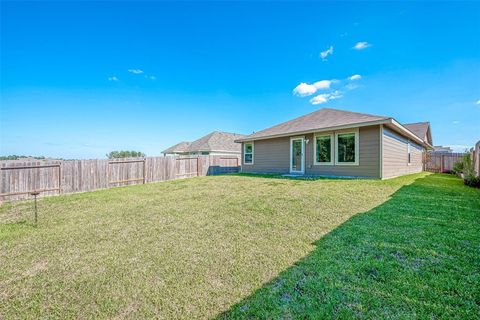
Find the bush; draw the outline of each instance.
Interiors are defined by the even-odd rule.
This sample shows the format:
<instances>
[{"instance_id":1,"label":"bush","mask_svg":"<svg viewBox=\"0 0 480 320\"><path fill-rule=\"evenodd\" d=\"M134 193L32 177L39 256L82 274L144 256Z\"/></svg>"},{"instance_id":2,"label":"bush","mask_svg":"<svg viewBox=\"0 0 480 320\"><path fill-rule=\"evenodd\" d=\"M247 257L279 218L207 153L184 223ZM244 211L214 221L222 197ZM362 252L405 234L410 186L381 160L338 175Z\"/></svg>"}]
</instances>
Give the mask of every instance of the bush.
<instances>
[{"instance_id":1,"label":"bush","mask_svg":"<svg viewBox=\"0 0 480 320\"><path fill-rule=\"evenodd\" d=\"M468 186L476 188L480 188L480 177L477 177L473 175L471 175L464 178L464 184Z\"/></svg>"},{"instance_id":2,"label":"bush","mask_svg":"<svg viewBox=\"0 0 480 320\"><path fill-rule=\"evenodd\" d=\"M452 171L453 174L459 175L464 172L463 171L464 169L463 158L459 160L454 164Z\"/></svg>"},{"instance_id":3,"label":"bush","mask_svg":"<svg viewBox=\"0 0 480 320\"><path fill-rule=\"evenodd\" d=\"M454 170L457 174L459 173L463 173L463 176L464 184L471 187L480 188L480 177L476 177L471 155L470 153L466 153L461 160L454 164ZM461 167L461 172L460 170Z\"/></svg>"}]
</instances>

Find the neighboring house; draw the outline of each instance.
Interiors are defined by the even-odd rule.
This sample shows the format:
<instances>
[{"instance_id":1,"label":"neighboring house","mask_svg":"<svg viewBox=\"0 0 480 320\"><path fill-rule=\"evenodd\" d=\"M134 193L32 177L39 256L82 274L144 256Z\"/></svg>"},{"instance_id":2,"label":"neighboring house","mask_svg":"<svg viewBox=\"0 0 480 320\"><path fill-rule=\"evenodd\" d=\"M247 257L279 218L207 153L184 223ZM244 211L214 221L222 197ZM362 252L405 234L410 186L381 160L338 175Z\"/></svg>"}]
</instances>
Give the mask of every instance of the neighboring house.
<instances>
[{"instance_id":1,"label":"neighboring house","mask_svg":"<svg viewBox=\"0 0 480 320\"><path fill-rule=\"evenodd\" d=\"M251 173L269 173L348 177L387 178L423 171L422 155L424 151L432 149L432 143L429 123L411 124L411 128L422 129L415 133L391 117L379 116L325 108L252 134L236 141L242 143L242 172Z\"/></svg>"},{"instance_id":2,"label":"neighboring house","mask_svg":"<svg viewBox=\"0 0 480 320\"><path fill-rule=\"evenodd\" d=\"M183 156L190 155L241 155L241 145L233 141L245 137L245 135L216 131L215 131L199 139L192 142L181 142L161 152L165 155Z\"/></svg>"},{"instance_id":3,"label":"neighboring house","mask_svg":"<svg viewBox=\"0 0 480 320\"><path fill-rule=\"evenodd\" d=\"M433 149L432 153L439 154L448 154L453 153L453 151L450 147L438 146L434 146Z\"/></svg>"}]
</instances>

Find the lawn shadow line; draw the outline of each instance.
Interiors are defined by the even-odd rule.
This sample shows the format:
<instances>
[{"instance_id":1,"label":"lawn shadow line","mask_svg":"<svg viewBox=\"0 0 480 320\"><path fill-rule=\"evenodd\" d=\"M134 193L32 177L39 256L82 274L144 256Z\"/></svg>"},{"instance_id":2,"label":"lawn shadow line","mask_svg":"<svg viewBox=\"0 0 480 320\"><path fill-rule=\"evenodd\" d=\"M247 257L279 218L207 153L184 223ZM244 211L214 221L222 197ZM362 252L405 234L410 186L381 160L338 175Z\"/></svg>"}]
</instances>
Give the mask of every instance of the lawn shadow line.
<instances>
[{"instance_id":1,"label":"lawn shadow line","mask_svg":"<svg viewBox=\"0 0 480 320\"><path fill-rule=\"evenodd\" d=\"M272 173L272 174L248 173L234 173L232 174L228 174L226 175L234 176L247 177L265 179L279 179L283 180L304 181L330 180L336 180L334 181L343 180L347 181L356 180L372 180L374 179L365 178L357 177L359 178L352 177L330 176L309 175L293 176Z\"/></svg>"},{"instance_id":2,"label":"lawn shadow line","mask_svg":"<svg viewBox=\"0 0 480 320\"><path fill-rule=\"evenodd\" d=\"M457 266L459 277L452 277L450 261L462 261L473 255L478 256L476 249L480 244L480 239L467 237L473 233L466 233L464 241L474 242L466 248L459 242L448 241L451 237L458 234L457 230L465 228L464 220L480 218L480 192L476 193L466 189L461 181L455 177L439 174L426 176L400 188L385 202L366 212L355 215L315 242L316 248L309 254L295 263L248 296L218 315L215 319L302 318L351 318L434 317L454 317L471 315L480 311L480 305L475 300L475 286L469 285L468 276L475 272L475 266L467 265ZM469 195L461 202L467 209L457 212L458 225L451 218L451 200L461 192ZM451 288L452 278L466 291L461 294ZM456 192L446 192L442 184L452 185ZM438 224L438 219L449 223L449 228L442 228L443 224ZM475 231L479 229L478 224L470 227ZM415 203L408 201L417 195ZM424 219L436 214L435 219ZM438 304L439 295L443 297Z\"/></svg>"}]
</instances>

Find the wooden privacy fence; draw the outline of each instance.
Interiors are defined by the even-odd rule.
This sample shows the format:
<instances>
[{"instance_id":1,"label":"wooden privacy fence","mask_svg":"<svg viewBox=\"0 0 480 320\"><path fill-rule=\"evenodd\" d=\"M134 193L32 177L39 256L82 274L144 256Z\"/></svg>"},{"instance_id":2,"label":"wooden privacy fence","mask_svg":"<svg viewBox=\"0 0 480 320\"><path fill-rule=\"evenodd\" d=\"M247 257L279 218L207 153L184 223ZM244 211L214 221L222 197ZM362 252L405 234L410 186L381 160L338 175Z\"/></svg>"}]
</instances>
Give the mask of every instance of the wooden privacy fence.
<instances>
[{"instance_id":1,"label":"wooden privacy fence","mask_svg":"<svg viewBox=\"0 0 480 320\"><path fill-rule=\"evenodd\" d=\"M231 156L168 157L125 158L112 160L106 159L60 161L56 160L40 161L0 161L0 201L25 199L31 197L30 192L39 191L44 196L66 193L82 192L119 186L139 184L201 176L239 172L240 156Z\"/></svg>"},{"instance_id":2,"label":"wooden privacy fence","mask_svg":"<svg viewBox=\"0 0 480 320\"><path fill-rule=\"evenodd\" d=\"M424 170L426 171L438 173L444 172L448 172L452 170L455 163L460 160L466 153L447 153L443 154L437 153L425 153L424 156Z\"/></svg>"}]
</instances>

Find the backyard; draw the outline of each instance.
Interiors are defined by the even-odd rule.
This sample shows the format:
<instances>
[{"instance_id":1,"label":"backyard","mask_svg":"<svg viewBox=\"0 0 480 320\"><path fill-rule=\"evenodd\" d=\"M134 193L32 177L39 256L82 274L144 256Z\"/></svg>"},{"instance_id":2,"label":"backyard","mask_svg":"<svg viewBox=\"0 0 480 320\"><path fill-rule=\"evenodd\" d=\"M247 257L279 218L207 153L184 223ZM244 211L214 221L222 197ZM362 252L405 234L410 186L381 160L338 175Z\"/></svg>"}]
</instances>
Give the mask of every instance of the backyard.
<instances>
[{"instance_id":1,"label":"backyard","mask_svg":"<svg viewBox=\"0 0 480 320\"><path fill-rule=\"evenodd\" d=\"M209 176L39 199L39 226L33 224L33 203L29 201L2 204L0 210L0 319L19 318L253 318L435 318L456 319L480 318L480 190L464 186L461 180L451 175L422 173L388 180L300 180L241 175Z\"/></svg>"}]
</instances>

